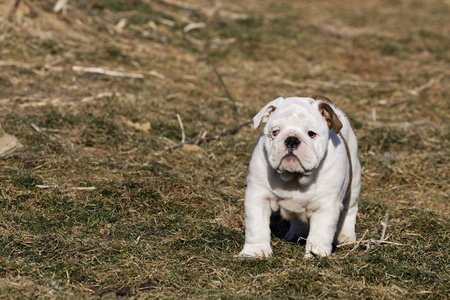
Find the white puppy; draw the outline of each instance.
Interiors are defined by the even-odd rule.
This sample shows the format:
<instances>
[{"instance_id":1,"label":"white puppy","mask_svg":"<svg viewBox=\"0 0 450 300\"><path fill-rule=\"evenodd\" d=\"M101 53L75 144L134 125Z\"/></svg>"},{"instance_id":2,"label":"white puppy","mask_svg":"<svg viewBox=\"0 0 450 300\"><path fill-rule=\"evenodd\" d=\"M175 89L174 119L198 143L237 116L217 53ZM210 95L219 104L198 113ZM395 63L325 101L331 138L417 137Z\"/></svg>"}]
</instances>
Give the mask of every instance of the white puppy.
<instances>
[{"instance_id":1,"label":"white puppy","mask_svg":"<svg viewBox=\"0 0 450 300\"><path fill-rule=\"evenodd\" d=\"M255 130L261 122L266 122L263 133L258 140L251 159L245 194L245 245L240 255L247 257L269 257L272 253L271 245L270 218L272 211L280 211L282 217L291 221L290 229L285 238L295 242L302 236L306 237L306 257L317 256L330 256L333 243L355 242L355 225L358 206L357 199L359 195L361 182L361 169L357 154L357 140L354 128L344 113L333 105L330 100L322 96L316 96L311 98L290 97L285 99L281 97L267 104L253 119Z\"/></svg>"}]
</instances>

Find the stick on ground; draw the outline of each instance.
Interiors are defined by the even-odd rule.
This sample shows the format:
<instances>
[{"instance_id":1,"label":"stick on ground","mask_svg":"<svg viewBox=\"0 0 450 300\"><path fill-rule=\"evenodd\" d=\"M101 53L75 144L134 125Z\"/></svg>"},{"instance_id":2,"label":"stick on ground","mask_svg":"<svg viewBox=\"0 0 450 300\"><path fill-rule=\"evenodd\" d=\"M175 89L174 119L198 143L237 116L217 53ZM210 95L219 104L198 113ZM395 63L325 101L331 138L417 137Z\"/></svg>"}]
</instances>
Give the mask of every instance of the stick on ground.
<instances>
[{"instance_id":1,"label":"stick on ground","mask_svg":"<svg viewBox=\"0 0 450 300\"><path fill-rule=\"evenodd\" d=\"M218 78L223 87L225 92L227 96L231 101L233 105L233 113L237 124L241 123L240 122L240 117L239 119L237 108L235 99L232 97L227 87L220 74L217 70L214 64L212 64L212 68L214 72Z\"/></svg>"},{"instance_id":2,"label":"stick on ground","mask_svg":"<svg viewBox=\"0 0 450 300\"><path fill-rule=\"evenodd\" d=\"M8 21L11 22L12 20L12 18L20 3L20 0L15 0L15 1L8 14Z\"/></svg>"},{"instance_id":3,"label":"stick on ground","mask_svg":"<svg viewBox=\"0 0 450 300\"><path fill-rule=\"evenodd\" d=\"M381 246L379 245L385 240L385 236L387 228L388 219L389 215L390 214L386 213L384 221L382 224L383 228L382 233L382 235L379 241L378 242L377 246Z\"/></svg>"},{"instance_id":4,"label":"stick on ground","mask_svg":"<svg viewBox=\"0 0 450 300\"><path fill-rule=\"evenodd\" d=\"M235 133L244 127L248 125L253 123L253 121L250 121L243 123L238 126L235 127L230 129L227 129L219 133L215 134L211 136L207 136L203 138L200 137L188 140L172 146L168 146L164 149L169 150L173 150L177 148L179 148L186 144L196 144L213 140L216 140L223 136L230 134L234 134Z\"/></svg>"},{"instance_id":5,"label":"stick on ground","mask_svg":"<svg viewBox=\"0 0 450 300\"><path fill-rule=\"evenodd\" d=\"M179 123L180 129L181 127L181 132L182 136L181 143L184 143L185 141L185 133L183 123L179 114L176 115Z\"/></svg>"},{"instance_id":6,"label":"stick on ground","mask_svg":"<svg viewBox=\"0 0 450 300\"><path fill-rule=\"evenodd\" d=\"M426 83L417 88L412 90L408 90L409 93L413 95L417 95L421 92L429 88L435 84L439 83L445 76L447 72L443 72L437 76L432 78Z\"/></svg>"},{"instance_id":7,"label":"stick on ground","mask_svg":"<svg viewBox=\"0 0 450 300\"><path fill-rule=\"evenodd\" d=\"M68 1L69 0L58 0L55 4L53 8L54 13L58 13L67 5Z\"/></svg>"},{"instance_id":8,"label":"stick on ground","mask_svg":"<svg viewBox=\"0 0 450 300\"><path fill-rule=\"evenodd\" d=\"M351 251L347 253L344 257L345 258L349 256L362 242L364 239L364 238L368 232L368 231L367 229L361 238L351 250Z\"/></svg>"},{"instance_id":9,"label":"stick on ground","mask_svg":"<svg viewBox=\"0 0 450 300\"><path fill-rule=\"evenodd\" d=\"M143 79L144 75L136 73L129 73L116 71L108 70L101 68L95 67L91 67L73 66L72 69L74 71L86 73L91 73L100 74L117 77L123 77L134 78Z\"/></svg>"}]
</instances>

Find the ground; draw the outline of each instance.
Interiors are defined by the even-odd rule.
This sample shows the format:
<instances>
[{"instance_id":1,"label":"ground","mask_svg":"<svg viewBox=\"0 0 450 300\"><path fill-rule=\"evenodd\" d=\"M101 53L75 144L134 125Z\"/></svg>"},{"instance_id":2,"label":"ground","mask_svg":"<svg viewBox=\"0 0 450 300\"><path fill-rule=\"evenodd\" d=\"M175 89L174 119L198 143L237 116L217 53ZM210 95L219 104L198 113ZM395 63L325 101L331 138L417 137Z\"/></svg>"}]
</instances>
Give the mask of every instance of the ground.
<instances>
[{"instance_id":1,"label":"ground","mask_svg":"<svg viewBox=\"0 0 450 300\"><path fill-rule=\"evenodd\" d=\"M102 0L70 1L58 14L52 10L56 1L21 1L15 11L12 0L0 3L0 123L5 132L16 137L25 147L0 162L0 298L44 298L48 299L113 297L158 298L258 298L447 299L449 292L449 167L449 74L450 27L448 22L449 2L436 0L360 1L247 1ZM259 133L247 126L231 131L250 120L265 103L279 96L309 96L322 93L343 109L356 125L363 174L357 228L358 243L337 248L330 258L303 259L304 246L282 240L287 225L274 214L272 223L274 256L267 259L238 259L244 241L243 202L249 158ZM176 148L185 135L185 140L201 137L214 139ZM388 218L385 238L379 245L386 213Z\"/></svg>"}]
</instances>

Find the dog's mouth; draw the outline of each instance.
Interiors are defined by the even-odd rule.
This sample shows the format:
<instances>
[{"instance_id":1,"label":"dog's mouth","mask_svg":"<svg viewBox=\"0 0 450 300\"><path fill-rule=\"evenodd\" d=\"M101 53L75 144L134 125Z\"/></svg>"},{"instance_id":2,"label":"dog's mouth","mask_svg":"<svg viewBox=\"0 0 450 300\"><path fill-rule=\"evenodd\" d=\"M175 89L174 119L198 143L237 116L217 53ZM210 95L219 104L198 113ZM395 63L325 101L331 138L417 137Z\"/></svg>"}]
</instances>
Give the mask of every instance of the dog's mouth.
<instances>
[{"instance_id":1,"label":"dog's mouth","mask_svg":"<svg viewBox=\"0 0 450 300\"><path fill-rule=\"evenodd\" d=\"M290 151L281 159L281 163L282 162L286 159L290 161L294 160L298 161L299 164L300 162L300 161L298 157L292 152L294 151Z\"/></svg>"},{"instance_id":2,"label":"dog's mouth","mask_svg":"<svg viewBox=\"0 0 450 300\"><path fill-rule=\"evenodd\" d=\"M302 167L300 159L291 151L290 150L287 154L282 157L279 164L277 169L278 169L279 172L282 172L287 170L292 172L293 169L297 169L298 167Z\"/></svg>"},{"instance_id":3,"label":"dog's mouth","mask_svg":"<svg viewBox=\"0 0 450 300\"><path fill-rule=\"evenodd\" d=\"M284 155L280 161L280 162L277 169L279 173L285 173L283 172L294 173L300 173L305 175L309 175L312 171L305 168L302 163L298 156L293 153L293 151L289 151L286 155Z\"/></svg>"}]
</instances>

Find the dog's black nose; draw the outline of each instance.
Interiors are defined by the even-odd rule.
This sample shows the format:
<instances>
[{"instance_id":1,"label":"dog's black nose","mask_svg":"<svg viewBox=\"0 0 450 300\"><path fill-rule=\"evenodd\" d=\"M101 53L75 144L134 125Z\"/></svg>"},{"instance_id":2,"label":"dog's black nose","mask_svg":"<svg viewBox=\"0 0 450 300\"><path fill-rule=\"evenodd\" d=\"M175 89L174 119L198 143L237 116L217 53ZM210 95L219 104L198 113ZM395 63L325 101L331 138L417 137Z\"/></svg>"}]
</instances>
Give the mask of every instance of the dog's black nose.
<instances>
[{"instance_id":1,"label":"dog's black nose","mask_svg":"<svg viewBox=\"0 0 450 300\"><path fill-rule=\"evenodd\" d=\"M290 136L285 139L285 144L288 149L292 150L298 148L299 144L300 146L300 141L297 137L293 136Z\"/></svg>"}]
</instances>

